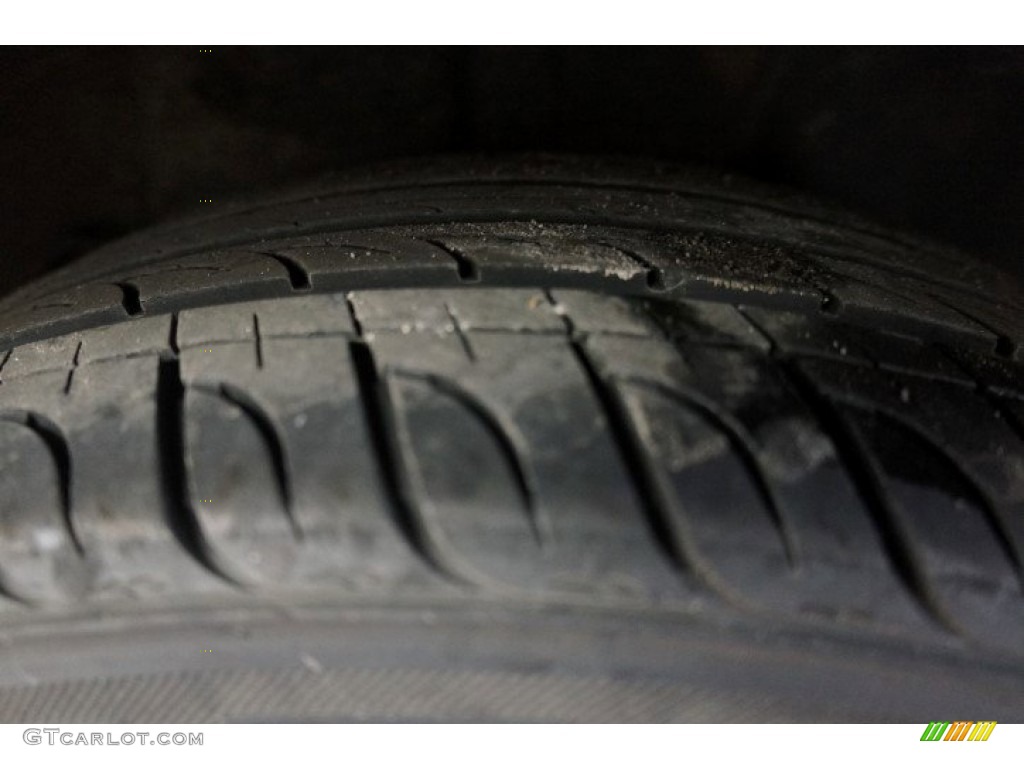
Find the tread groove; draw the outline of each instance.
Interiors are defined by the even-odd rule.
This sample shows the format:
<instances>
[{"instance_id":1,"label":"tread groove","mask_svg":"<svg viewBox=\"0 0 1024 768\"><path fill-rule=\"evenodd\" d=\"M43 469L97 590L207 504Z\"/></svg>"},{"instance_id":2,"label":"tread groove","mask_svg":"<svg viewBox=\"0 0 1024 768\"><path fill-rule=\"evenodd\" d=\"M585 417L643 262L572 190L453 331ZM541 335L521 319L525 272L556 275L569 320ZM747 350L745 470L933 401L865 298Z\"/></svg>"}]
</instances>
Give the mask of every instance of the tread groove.
<instances>
[{"instance_id":1,"label":"tread groove","mask_svg":"<svg viewBox=\"0 0 1024 768\"><path fill-rule=\"evenodd\" d=\"M184 409L185 389L180 372L180 362L177 357L165 356L159 362L156 397L157 411L156 436L160 468L160 479L164 492L164 518L170 532L187 553L208 571L236 587L244 586L218 560L215 552L206 540L190 498L185 442L185 416Z\"/></svg>"},{"instance_id":2,"label":"tread groove","mask_svg":"<svg viewBox=\"0 0 1024 768\"><path fill-rule=\"evenodd\" d=\"M1015 356L1017 349L1017 344L996 327L986 321L979 318L973 312L969 312L929 292L928 297L937 303L961 316L971 323L983 328L994 336L992 350L993 354L1000 357L1011 359Z\"/></svg>"},{"instance_id":3,"label":"tread groove","mask_svg":"<svg viewBox=\"0 0 1024 768\"><path fill-rule=\"evenodd\" d=\"M61 516L70 539L79 555L84 555L85 551L74 524L72 506L72 461L69 443L58 425L41 414L32 411L6 413L0 417L4 420L23 425L36 433L45 445L53 460L59 485L58 494L61 506Z\"/></svg>"},{"instance_id":4,"label":"tread groove","mask_svg":"<svg viewBox=\"0 0 1024 768\"><path fill-rule=\"evenodd\" d=\"M696 410L715 425L725 435L741 460L759 494L770 519L778 534L787 565L791 570L798 570L800 563L799 548L753 447L753 441L743 427L717 405L694 392L678 390L660 383L641 378L627 377L622 381L657 392L669 399Z\"/></svg>"},{"instance_id":5,"label":"tread groove","mask_svg":"<svg viewBox=\"0 0 1024 768\"><path fill-rule=\"evenodd\" d=\"M916 438L927 444L958 477L973 498L974 505L979 509L999 548L1012 567L1019 586L1024 590L1024 569L1021 557L1004 522L991 500L973 476L932 435L909 420L883 409L878 409L876 414L916 436Z\"/></svg>"},{"instance_id":6,"label":"tread groove","mask_svg":"<svg viewBox=\"0 0 1024 768\"><path fill-rule=\"evenodd\" d=\"M691 548L685 546L670 515L647 450L637 432L613 379L606 382L597 371L585 349L585 337L570 341L572 350L596 397L614 438L615 445L638 494L642 511L653 541L668 562L677 570L693 573L707 583L711 581L697 559L692 556Z\"/></svg>"},{"instance_id":7,"label":"tread groove","mask_svg":"<svg viewBox=\"0 0 1024 768\"><path fill-rule=\"evenodd\" d=\"M349 292L345 294L346 305L353 327L358 338L363 339L365 335L361 320L359 319L357 311L353 301L353 292Z\"/></svg>"},{"instance_id":8,"label":"tread groove","mask_svg":"<svg viewBox=\"0 0 1024 768\"><path fill-rule=\"evenodd\" d=\"M578 332L570 315L562 312L561 317L568 333L570 347L595 396L613 437L613 442L638 494L639 505L654 543L671 566L679 571L692 572L699 577L708 575L698 567L697 560L687 554L687 550L676 533L658 482L656 473L623 401L613 382L604 380L586 350L586 336ZM544 293L553 307L559 305L550 291Z\"/></svg>"},{"instance_id":9,"label":"tread groove","mask_svg":"<svg viewBox=\"0 0 1024 768\"><path fill-rule=\"evenodd\" d=\"M2 377L2 373L4 368L7 364L11 357L14 351L13 345L3 356L0 362L0 377ZM0 383L2 383L2 378L0 378Z\"/></svg>"},{"instance_id":10,"label":"tread groove","mask_svg":"<svg viewBox=\"0 0 1024 768\"><path fill-rule=\"evenodd\" d=\"M428 239L423 241L439 249L449 256L455 261L459 280L465 283L475 283L480 282L481 278L479 268L475 261L460 250L438 239Z\"/></svg>"},{"instance_id":11,"label":"tread groove","mask_svg":"<svg viewBox=\"0 0 1024 768\"><path fill-rule=\"evenodd\" d=\"M441 249L457 262L460 280L467 282L477 282L481 279L477 265L462 254L449 248L441 241L420 236L409 236L410 241L426 242ZM894 275L904 274L914 279L929 279L938 284L945 284L935 276L929 276L912 269L908 271L892 263L881 264L849 254L843 257L851 263L865 263L874 268L881 268ZM66 318L58 318L48 323L48 335L93 327L101 322L95 320L75 323ZM431 223L416 220L402 221L381 219L381 221L369 221L357 229L370 230L388 227L419 226ZM466 215L462 220L467 223L499 226L505 223L521 222L522 217L507 219ZM217 247L244 246L254 244L251 238L236 238L230 242L211 243L205 248L188 250L178 255L183 256L208 250ZM238 295L218 297L217 302L246 300L250 298L265 298L267 294L240 288ZM912 313L903 313L886 310L883 314L899 319L905 319L917 328L929 322ZM624 232L640 233L654 225L639 226L637 222L626 220L614 225ZM947 287L987 301L986 295L979 290L972 290L970 286L950 283ZM345 227L338 225L310 229L307 234L336 234ZM40 337L34 332L16 332L8 337L9 342L16 336L20 344ZM523 287L544 283L545 278L550 278L550 273L538 267L536 279L522 283ZM89 279L89 283L97 283L121 270L109 269L99 271ZM295 233L282 231L276 234L269 232L258 242L262 244L277 237L286 238L293 237ZM956 330L943 326L936 330L947 335L958 335ZM67 286L55 286L45 290L44 295L58 292ZM563 225L570 223L563 219L553 219L549 223ZM897 305L906 305L906 300L898 294L891 294L898 298ZM869 287L885 292L885 287L870 282ZM548 220L542 215L533 217L535 223ZM0 309L0 313L10 313L10 304ZM685 280L679 298L686 298ZM181 302L180 308L194 306L188 302ZM626 286L615 286L613 281L613 289L624 290ZM842 278L864 282L859 278L847 277ZM699 298L704 301L708 298L702 294ZM298 284L301 288L303 280L299 279ZM605 224L610 222L602 221L594 223ZM766 299L771 295L770 291L765 295ZM828 314L828 306L823 310ZM648 287L653 293L656 289ZM600 263L595 261L595 267Z\"/></svg>"},{"instance_id":12,"label":"tread groove","mask_svg":"<svg viewBox=\"0 0 1024 768\"><path fill-rule=\"evenodd\" d=\"M386 392L387 383L381 377L371 348L365 341L350 341L349 348L372 446L385 481L393 521L412 549L434 572L446 580L458 584L467 583L457 569L450 566L437 551L417 512L407 468L402 461L394 409Z\"/></svg>"},{"instance_id":13,"label":"tread groove","mask_svg":"<svg viewBox=\"0 0 1024 768\"><path fill-rule=\"evenodd\" d=\"M1002 419L1004 419L1010 429L1017 437L1022 442L1024 442L1024 420L1004 404L1001 399L993 395L989 390L982 388L980 391L986 399L996 410Z\"/></svg>"},{"instance_id":14,"label":"tread groove","mask_svg":"<svg viewBox=\"0 0 1024 768\"><path fill-rule=\"evenodd\" d=\"M257 429L269 452L276 486L293 534L296 540L300 540L304 537L301 528L294 514L294 497L291 479L290 459L284 439L270 414L254 399L243 390L230 384L222 383L217 386L198 385L194 388L220 397L242 410Z\"/></svg>"},{"instance_id":15,"label":"tread groove","mask_svg":"<svg viewBox=\"0 0 1024 768\"><path fill-rule=\"evenodd\" d=\"M832 317L836 317L842 314L845 308L841 299L833 292L825 288L819 287L818 289L822 294L822 298L820 306L821 311L825 314Z\"/></svg>"},{"instance_id":16,"label":"tread groove","mask_svg":"<svg viewBox=\"0 0 1024 768\"><path fill-rule=\"evenodd\" d=\"M410 193L373 195L342 187L338 204L288 208L257 217L213 217L141 235L49 276L0 304L0 419L18 420L43 438L8 425L0 515L19 499L38 499L38 519L14 516L15 546L57 544L70 569L53 584L98 577L83 610L103 613L116 599L154 596L152 611L206 601L212 575L286 611L285 599L421 605L433 600L505 610L501 598L544 611L561 606L762 633L939 654L962 665L977 644L989 644L1020 667L1024 609L1024 535L1018 521L1024 456L1019 291L954 254L859 231L846 219L769 210L794 199L734 200L732 187L710 195L613 182L505 181L498 175L473 182L398 186L387 174L372 181ZM89 559L75 565L57 506L81 555L72 522L80 526ZM49 563L39 558L12 585L43 583ZM127 507L142 498L162 506L158 520ZM124 522L138 526L138 536L118 538ZM138 548L121 561L122 541ZM160 584L165 569L182 582Z\"/></svg>"},{"instance_id":17,"label":"tread groove","mask_svg":"<svg viewBox=\"0 0 1024 768\"><path fill-rule=\"evenodd\" d=\"M1013 567L1018 583L1024 588L1024 566L1020 555L994 505L982 488L939 443L935 438L898 415L880 409L879 414L911 432L930 446L949 466L953 467L973 494L976 502L1001 549ZM784 359L772 336L740 307L741 314L770 342L772 356L781 361L788 378L795 385L805 402L815 409L823 425L829 417L829 413L822 413L818 406L824 402L826 411L832 409L840 419L838 411L802 372L795 361ZM979 391L998 411L999 405L979 383ZM836 424L836 430L841 433L844 429L843 424ZM846 425L845 430L853 429L852 425ZM867 451L867 446L860 441L862 447ZM877 361L872 367L879 368ZM876 520L876 528L881 529Z\"/></svg>"},{"instance_id":18,"label":"tread groove","mask_svg":"<svg viewBox=\"0 0 1024 768\"><path fill-rule=\"evenodd\" d=\"M260 327L258 315L254 313L252 317L254 339L256 363L257 369L262 369L264 366L263 343L260 331Z\"/></svg>"},{"instance_id":19,"label":"tread groove","mask_svg":"<svg viewBox=\"0 0 1024 768\"><path fill-rule=\"evenodd\" d=\"M72 360L72 365L68 372L63 391L64 395L69 395L72 386L74 374L79 364L79 360L82 347L82 343L80 340L77 344Z\"/></svg>"},{"instance_id":20,"label":"tread groove","mask_svg":"<svg viewBox=\"0 0 1024 768\"><path fill-rule=\"evenodd\" d=\"M322 202L353 196L410 191L420 191L453 186L475 188L512 187L561 188L584 188L666 196L681 196L688 199L708 201L787 216L798 216L822 225L834 226L834 222L798 207L790 208L758 201L749 195L732 196L673 185L654 185L622 182L596 181L583 178L527 179L521 177L497 179L466 178L449 181L429 181L418 183L393 184L357 186L351 189L332 193L290 199L286 202L291 205L307 202ZM843 226L850 231L886 244L916 249L921 245L911 239L853 222L846 222ZM246 215L275 208L282 201L274 201L210 217L204 221L214 221L238 215ZM169 233L183 228L179 226L163 230Z\"/></svg>"},{"instance_id":21,"label":"tread groove","mask_svg":"<svg viewBox=\"0 0 1024 768\"><path fill-rule=\"evenodd\" d=\"M178 339L179 313L175 312L171 314L169 329L168 345L172 353L176 356L180 354Z\"/></svg>"},{"instance_id":22,"label":"tread groove","mask_svg":"<svg viewBox=\"0 0 1024 768\"><path fill-rule=\"evenodd\" d=\"M601 241L599 244L612 249L622 254L645 270L645 283L652 292L661 292L669 289L663 269L657 266L634 250L626 248L620 245Z\"/></svg>"},{"instance_id":23,"label":"tread groove","mask_svg":"<svg viewBox=\"0 0 1024 768\"><path fill-rule=\"evenodd\" d=\"M465 213L447 215L447 219L410 213L402 215L365 215L359 222L338 220L328 224L304 226L299 233L293 228L280 227L266 230L258 236L224 237L207 242L201 247L188 247L160 254L161 259L188 256L216 249L260 245L279 238L289 239L299 234L310 235L439 224L456 217L460 222L489 225L518 222L612 226L623 230L636 231L664 229L671 232L696 234L709 233L735 238L735 233L726 228L710 224L694 227L679 221L638 220L630 217L617 217L606 213L599 216L576 213L575 217L564 216L552 217L542 209L516 210L515 215ZM892 262L864 255L862 247L846 248L823 244L817 247L817 253L835 256L851 263L915 279L924 279L984 300L989 299L985 293L967 283L944 278L913 267L902 267ZM803 244L786 237L771 239L762 237L757 241L765 245L786 249ZM87 279L91 282L98 282L122 270L116 269L99 270ZM65 283L57 283L54 292L67 287Z\"/></svg>"},{"instance_id":24,"label":"tread groove","mask_svg":"<svg viewBox=\"0 0 1024 768\"><path fill-rule=\"evenodd\" d=\"M896 502L889 494L882 479L883 472L871 455L871 451L857 430L840 411L817 387L796 364L785 361L782 366L798 392L815 414L823 428L832 438L837 452L854 482L854 487L863 500L880 538L883 548L898 577L928 616L940 626L953 634L962 635L963 629L947 609L933 587L912 542L912 536L903 522Z\"/></svg>"},{"instance_id":25,"label":"tread groove","mask_svg":"<svg viewBox=\"0 0 1024 768\"><path fill-rule=\"evenodd\" d=\"M306 268L298 261L282 254L273 252L260 252L265 256L269 257L277 262L286 269L292 290L297 292L306 291L310 291L313 287L310 275Z\"/></svg>"},{"instance_id":26,"label":"tread groove","mask_svg":"<svg viewBox=\"0 0 1024 768\"><path fill-rule=\"evenodd\" d=\"M1008 359L1016 359L1020 347L1008 337L1002 334L998 334L996 340L994 351L996 355Z\"/></svg>"},{"instance_id":27,"label":"tread groove","mask_svg":"<svg viewBox=\"0 0 1024 768\"><path fill-rule=\"evenodd\" d=\"M454 330L471 364L476 362L476 355L472 346L469 338L457 314L453 312L449 302L444 302L444 308L446 313L452 322Z\"/></svg>"},{"instance_id":28,"label":"tread groove","mask_svg":"<svg viewBox=\"0 0 1024 768\"><path fill-rule=\"evenodd\" d=\"M131 282L119 282L114 284L122 291L122 305L126 314L130 317L136 317L144 314L144 308L141 299L139 287Z\"/></svg>"},{"instance_id":29,"label":"tread groove","mask_svg":"<svg viewBox=\"0 0 1024 768\"><path fill-rule=\"evenodd\" d=\"M454 382L437 376L402 369L393 372L396 377L426 383L437 391L460 403L481 422L500 447L513 474L521 501L527 512L527 520L535 542L541 549L552 539L551 526L540 510L536 485L523 451L518 445L523 440L514 438L515 431L499 417L480 399Z\"/></svg>"}]
</instances>

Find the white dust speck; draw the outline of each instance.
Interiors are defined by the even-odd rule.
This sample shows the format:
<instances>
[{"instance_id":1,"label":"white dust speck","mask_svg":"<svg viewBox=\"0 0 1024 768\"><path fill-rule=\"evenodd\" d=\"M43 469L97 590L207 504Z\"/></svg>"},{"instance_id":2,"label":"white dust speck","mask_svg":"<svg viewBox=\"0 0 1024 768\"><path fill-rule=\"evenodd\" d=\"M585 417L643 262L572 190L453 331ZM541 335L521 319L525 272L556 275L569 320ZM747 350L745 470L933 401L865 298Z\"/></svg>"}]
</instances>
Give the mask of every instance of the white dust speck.
<instances>
[{"instance_id":1,"label":"white dust speck","mask_svg":"<svg viewBox=\"0 0 1024 768\"><path fill-rule=\"evenodd\" d=\"M303 666L313 673L316 674L321 674L323 671L323 665L315 658L308 654L301 654L299 659Z\"/></svg>"},{"instance_id":2,"label":"white dust speck","mask_svg":"<svg viewBox=\"0 0 1024 768\"><path fill-rule=\"evenodd\" d=\"M33 537L36 550L43 553L55 551L60 548L64 540L64 537L59 529L51 527L36 529L33 533Z\"/></svg>"}]
</instances>

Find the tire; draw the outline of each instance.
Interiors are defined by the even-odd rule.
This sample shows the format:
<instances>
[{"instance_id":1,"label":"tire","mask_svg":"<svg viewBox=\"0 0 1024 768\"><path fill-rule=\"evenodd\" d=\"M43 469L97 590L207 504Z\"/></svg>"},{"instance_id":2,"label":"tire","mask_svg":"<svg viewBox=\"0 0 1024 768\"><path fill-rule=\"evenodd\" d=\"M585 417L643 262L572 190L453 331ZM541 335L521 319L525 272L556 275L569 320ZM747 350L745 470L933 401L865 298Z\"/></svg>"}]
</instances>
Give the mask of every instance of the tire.
<instances>
[{"instance_id":1,"label":"tire","mask_svg":"<svg viewBox=\"0 0 1024 768\"><path fill-rule=\"evenodd\" d=\"M782 193L698 173L624 163L534 159L426 163L337 180L267 202L241 203L120 241L18 291L0 305L0 720L11 722L183 722L295 720L812 721L1011 720L1024 714L1024 384L1020 356L1024 304L1019 287L983 264Z\"/></svg>"}]
</instances>

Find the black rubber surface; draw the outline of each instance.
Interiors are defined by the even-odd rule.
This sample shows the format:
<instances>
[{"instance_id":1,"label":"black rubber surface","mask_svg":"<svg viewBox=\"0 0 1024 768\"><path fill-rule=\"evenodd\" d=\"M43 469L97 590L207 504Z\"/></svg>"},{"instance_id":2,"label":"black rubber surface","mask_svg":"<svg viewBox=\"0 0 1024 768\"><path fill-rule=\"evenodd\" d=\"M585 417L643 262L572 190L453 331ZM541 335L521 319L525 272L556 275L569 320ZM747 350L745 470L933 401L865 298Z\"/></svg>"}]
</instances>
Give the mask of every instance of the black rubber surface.
<instances>
[{"instance_id":1,"label":"black rubber surface","mask_svg":"<svg viewBox=\"0 0 1024 768\"><path fill-rule=\"evenodd\" d=\"M786 196L664 169L545 161L406 169L229 210L122 241L19 292L0 305L0 589L0 720L81 720L925 720L942 707L971 707L971 717L1010 720L1024 713L1022 555L1024 548L1024 392L1021 293L1010 281L970 261Z\"/></svg>"}]
</instances>

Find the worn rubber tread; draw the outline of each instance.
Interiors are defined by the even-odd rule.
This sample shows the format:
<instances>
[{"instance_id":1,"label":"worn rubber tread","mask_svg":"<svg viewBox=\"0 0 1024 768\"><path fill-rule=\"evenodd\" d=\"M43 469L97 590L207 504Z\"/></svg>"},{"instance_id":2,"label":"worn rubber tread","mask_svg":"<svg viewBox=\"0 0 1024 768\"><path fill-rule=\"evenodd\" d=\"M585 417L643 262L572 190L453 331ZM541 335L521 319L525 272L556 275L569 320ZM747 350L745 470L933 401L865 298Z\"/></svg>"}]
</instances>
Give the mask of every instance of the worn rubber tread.
<instances>
[{"instance_id":1,"label":"worn rubber tread","mask_svg":"<svg viewBox=\"0 0 1024 768\"><path fill-rule=\"evenodd\" d=\"M863 478L833 442L849 440L816 410L822 404L902 412L925 432L946 412L930 413L928 403L941 395L974 403L965 416L976 424L988 414L992 426L966 435L953 429L942 444L945 460L968 471L990 537L1018 573L1024 530L1021 503L1005 485L1024 465L1024 448L984 395L927 367L906 378L840 345L857 329L819 318L811 333L801 333L793 312L703 303L630 300L583 290L477 289L373 291L283 299L188 310L177 316L177 350L169 344L170 316L147 318L47 341L15 349L4 372L0 403L5 413L32 413L68 437L73 466L78 470L78 441L99 439L94 428L82 434L76 393L109 381L144 382L129 400L106 406L115 422L142 406L147 414L127 441L134 454L148 441L155 452L183 451L189 489L185 527L192 542L174 557L198 562L197 578L176 581L177 589L203 589L202 568L233 583L328 584L354 559L353 529L336 518L359 487L362 526L375 506L374 541L387 534L392 587L425 566L460 585L533 599L568 599L578 591L630 600L681 603L709 584L733 606L778 613L788 620L826 616L890 632L894 624L919 629L933 605L899 582L905 566L882 542L891 534L875 530ZM166 525L158 518L141 525L138 502L114 501L75 471L70 522L88 531L94 504L134 519L131 543L147 551ZM657 467L665 440L688 439L694 459L680 493L704 493L703 535L694 528L694 500L673 502ZM89 536L82 556L96 559L89 599L142 590L133 570ZM379 455L362 449L381 428L391 432L380 442L401 468L411 526L395 526L385 481L367 482ZM186 431L176 440L156 440L158 409L167 409L156 372L173 360ZM569 400L589 411L555 430L581 436L587 423L599 424L600 450L574 439L550 448L541 436ZM367 419L365 376L351 368L349 346L355 342L372 354L376 406L388 412ZM327 454L349 456L349 488L337 484L338 464L316 451L341 434L347 446ZM962 600L1003 599L1005 576L990 585L974 584ZM789 373L790 359L807 381L827 382L809 401ZM975 635L979 625L940 620L942 630ZM750 553L772 541L777 554L757 566ZM721 517L721 507L750 510L746 523ZM147 579L169 590L171 573L150 569ZM459 467L473 460L480 474L469 486ZM271 335L260 342L251 319L263 316ZM681 417L678 438L653 436ZM890 475L877 458L869 464L883 486ZM210 430L213 453L203 454L198 430ZM738 493L749 490L727 502L714 487L722 483ZM1001 566L987 556L975 566L985 572ZM15 560L2 564L16 582L21 568ZM915 536L903 531L898 547L915 547ZM121 497L145 486L121 481ZM268 525L259 524L256 509L265 502ZM65 388L67 371L78 373L74 390ZM254 552L256 572L239 564ZM730 320L707 328L727 308ZM715 455L734 464L704 465ZM414 562L425 546L432 562ZM567 466L583 471L577 487ZM590 564L574 576L572 560ZM359 590L359 570L345 577ZM737 328L723 347L722 331ZM600 523L599 508L615 514ZM603 560L595 553L615 543Z\"/></svg>"},{"instance_id":2,"label":"worn rubber tread","mask_svg":"<svg viewBox=\"0 0 1024 768\"><path fill-rule=\"evenodd\" d=\"M600 607L609 611L647 611L751 631L804 632L967 660L982 650L1024 676L1024 367L1018 355L1024 332L1019 294L947 255L925 274L927 248L771 205L660 186L576 184L561 178L543 183L484 181L360 190L227 213L181 228L131 241L3 301L0 323L0 628L95 611L115 613L210 601L286 601L310 594L352 601ZM328 204L349 206L304 229L279 224Z\"/></svg>"}]
</instances>

